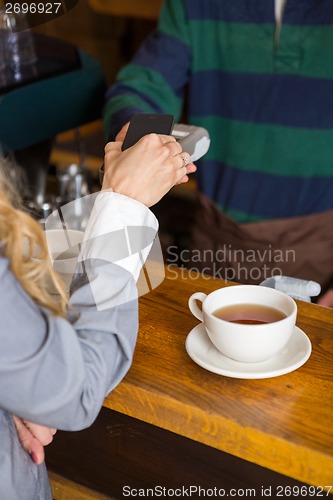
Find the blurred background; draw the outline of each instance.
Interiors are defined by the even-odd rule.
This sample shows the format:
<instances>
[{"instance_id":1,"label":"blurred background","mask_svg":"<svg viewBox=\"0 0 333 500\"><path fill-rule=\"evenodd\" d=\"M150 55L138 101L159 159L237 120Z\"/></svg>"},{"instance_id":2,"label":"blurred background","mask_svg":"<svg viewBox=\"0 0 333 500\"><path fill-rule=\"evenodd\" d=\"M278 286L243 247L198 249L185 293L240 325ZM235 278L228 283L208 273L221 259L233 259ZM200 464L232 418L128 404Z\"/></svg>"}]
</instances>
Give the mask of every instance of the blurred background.
<instances>
[{"instance_id":1,"label":"blurred background","mask_svg":"<svg viewBox=\"0 0 333 500\"><path fill-rule=\"evenodd\" d=\"M98 172L103 160L105 141L101 117L105 92L108 86L113 83L120 68L128 62L148 33L155 29L162 0L81 0L77 2L62 2L63 8L71 7L63 14L47 22L34 26L30 23L36 49L37 63L32 68L38 72L27 76L28 66L24 66L24 71L6 80L0 78L0 91L3 98L0 102L0 144L6 154L12 156L27 176L25 198L27 207L36 218L43 221L55 207L67 202L76 197L99 189ZM190 223L196 188L193 178L189 184L175 187L165 199L153 209L160 220L160 236L163 248L174 244L181 247L185 244ZM84 80L89 76L89 84L81 88L82 75L84 70ZM74 59L78 53L79 62ZM28 21L35 18L30 15Z\"/></svg>"}]
</instances>

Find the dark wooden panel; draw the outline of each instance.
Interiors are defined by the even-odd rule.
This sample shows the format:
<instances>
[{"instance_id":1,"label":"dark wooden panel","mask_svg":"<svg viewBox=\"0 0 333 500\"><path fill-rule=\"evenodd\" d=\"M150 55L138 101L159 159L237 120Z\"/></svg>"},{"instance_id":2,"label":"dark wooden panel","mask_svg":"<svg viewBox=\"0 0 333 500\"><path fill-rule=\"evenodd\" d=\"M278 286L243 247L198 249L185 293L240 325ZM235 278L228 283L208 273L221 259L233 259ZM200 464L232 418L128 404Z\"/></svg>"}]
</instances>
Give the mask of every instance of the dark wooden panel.
<instances>
[{"instance_id":1,"label":"dark wooden panel","mask_svg":"<svg viewBox=\"0 0 333 500\"><path fill-rule=\"evenodd\" d=\"M103 408L95 424L89 429L79 432L58 432L54 441L47 449L47 464L49 469L85 486L118 499L124 498L123 487L128 486L132 488L152 488L160 486L172 489L193 486L212 489L225 489L228 493L231 488L244 490L255 489L256 497L261 498L261 489L271 487L273 493L278 485L291 486L303 485L296 481L217 450L148 424L107 409ZM192 494L193 498L199 497Z\"/></svg>"}]
</instances>

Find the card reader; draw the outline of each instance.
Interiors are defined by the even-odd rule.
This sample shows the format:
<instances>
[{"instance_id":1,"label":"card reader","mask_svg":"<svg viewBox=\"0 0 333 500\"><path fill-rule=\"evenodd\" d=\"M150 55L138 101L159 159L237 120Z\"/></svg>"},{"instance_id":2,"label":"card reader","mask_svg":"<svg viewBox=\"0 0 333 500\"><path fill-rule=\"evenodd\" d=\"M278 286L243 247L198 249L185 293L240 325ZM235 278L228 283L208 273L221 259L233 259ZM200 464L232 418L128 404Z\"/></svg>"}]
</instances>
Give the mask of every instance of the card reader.
<instances>
[{"instance_id":1,"label":"card reader","mask_svg":"<svg viewBox=\"0 0 333 500\"><path fill-rule=\"evenodd\" d=\"M190 154L192 163L196 161L206 154L209 149L210 145L210 139L208 131L205 128L196 126L176 123L173 129L172 134L181 145L183 150L184 151Z\"/></svg>"}]
</instances>

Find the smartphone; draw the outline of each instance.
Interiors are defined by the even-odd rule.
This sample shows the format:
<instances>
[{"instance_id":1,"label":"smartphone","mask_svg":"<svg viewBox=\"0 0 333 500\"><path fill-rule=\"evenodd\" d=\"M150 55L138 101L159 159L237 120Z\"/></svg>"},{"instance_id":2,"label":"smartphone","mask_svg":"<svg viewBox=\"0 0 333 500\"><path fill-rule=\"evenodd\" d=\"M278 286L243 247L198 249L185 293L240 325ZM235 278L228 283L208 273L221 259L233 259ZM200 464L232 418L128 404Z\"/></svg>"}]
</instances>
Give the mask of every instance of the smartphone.
<instances>
[{"instance_id":1,"label":"smartphone","mask_svg":"<svg viewBox=\"0 0 333 500\"><path fill-rule=\"evenodd\" d=\"M166 114L137 114L132 116L121 150L125 150L132 146L140 139L147 134L154 133L167 135L171 135L174 123L174 116Z\"/></svg>"},{"instance_id":2,"label":"smartphone","mask_svg":"<svg viewBox=\"0 0 333 500\"><path fill-rule=\"evenodd\" d=\"M166 114L137 114L132 116L122 147L123 151L134 145L135 143L145 135L152 133L171 135L174 123L174 116ZM99 171L99 177L100 183L102 186L104 173L104 163Z\"/></svg>"}]
</instances>

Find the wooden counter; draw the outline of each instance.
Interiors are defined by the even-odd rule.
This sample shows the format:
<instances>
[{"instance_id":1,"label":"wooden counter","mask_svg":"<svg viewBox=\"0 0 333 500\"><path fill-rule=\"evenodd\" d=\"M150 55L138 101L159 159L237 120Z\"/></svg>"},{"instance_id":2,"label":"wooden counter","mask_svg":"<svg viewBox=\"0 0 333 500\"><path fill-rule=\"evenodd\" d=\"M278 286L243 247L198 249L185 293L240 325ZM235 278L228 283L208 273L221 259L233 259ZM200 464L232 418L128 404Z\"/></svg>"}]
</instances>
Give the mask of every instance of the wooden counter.
<instances>
[{"instance_id":1,"label":"wooden counter","mask_svg":"<svg viewBox=\"0 0 333 500\"><path fill-rule=\"evenodd\" d=\"M156 289L140 299L140 330L132 368L121 384L106 398L104 406L156 426L308 484L325 487L333 484L333 310L300 302L297 325L306 332L312 343L312 354L307 363L294 372L274 378L258 380L246 380L229 378L211 373L196 365L186 353L184 344L187 334L198 322L188 310L187 302L190 295L196 291L210 292L226 284L222 281L190 274L186 271L174 268L167 270L167 279Z\"/></svg>"},{"instance_id":2,"label":"wooden counter","mask_svg":"<svg viewBox=\"0 0 333 500\"><path fill-rule=\"evenodd\" d=\"M304 330L312 342L313 351L307 363L294 372L274 378L257 380L232 379L206 371L194 363L185 352L185 340L188 333L198 323L187 308L188 297L195 291L209 292L227 284L221 281L172 268L167 273L167 279L156 289L140 299L140 328L133 364L126 377L106 399L96 422L88 429L78 432L58 432L56 438L46 451L48 468L80 491L82 485L113 500L124 499L124 487L134 488L134 497L158 486L170 488L199 486L207 489L218 488L227 496L240 497L318 498L327 497L327 493L319 488L314 491L312 485L329 488L333 481L333 310L299 302L298 326ZM85 498L76 493L70 496L55 496L56 500L71 498ZM54 492L60 491L62 482L53 482Z\"/></svg>"}]
</instances>

